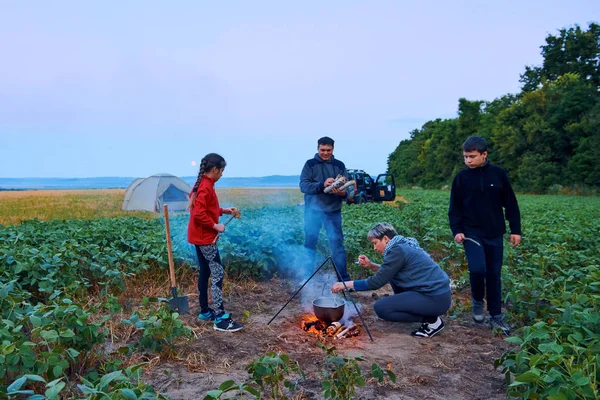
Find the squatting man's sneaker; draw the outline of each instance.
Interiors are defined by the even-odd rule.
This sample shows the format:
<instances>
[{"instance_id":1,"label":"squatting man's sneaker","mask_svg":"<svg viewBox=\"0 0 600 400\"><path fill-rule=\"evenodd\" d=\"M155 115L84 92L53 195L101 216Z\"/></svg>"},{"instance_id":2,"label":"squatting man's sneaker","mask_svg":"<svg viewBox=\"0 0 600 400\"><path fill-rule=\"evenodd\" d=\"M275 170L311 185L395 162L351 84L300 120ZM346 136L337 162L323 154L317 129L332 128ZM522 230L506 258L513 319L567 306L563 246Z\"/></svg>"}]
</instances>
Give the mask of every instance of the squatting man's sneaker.
<instances>
[{"instance_id":1,"label":"squatting man's sneaker","mask_svg":"<svg viewBox=\"0 0 600 400\"><path fill-rule=\"evenodd\" d=\"M475 323L483 323L485 318L484 311L484 305L483 301L480 301L472 300L472 317Z\"/></svg>"},{"instance_id":2,"label":"squatting man's sneaker","mask_svg":"<svg viewBox=\"0 0 600 400\"><path fill-rule=\"evenodd\" d=\"M505 324L501 315L496 315L498 316L491 316L489 321L490 327L493 330L500 330L504 334L507 336L510 336L510 330L509 326Z\"/></svg>"},{"instance_id":3,"label":"squatting man's sneaker","mask_svg":"<svg viewBox=\"0 0 600 400\"><path fill-rule=\"evenodd\" d=\"M214 330L218 331L229 332L235 332L240 330L244 327L242 325L232 320L230 314L224 314L218 317L215 317L214 324Z\"/></svg>"},{"instance_id":4,"label":"squatting man's sneaker","mask_svg":"<svg viewBox=\"0 0 600 400\"><path fill-rule=\"evenodd\" d=\"M209 309L210 310L204 313L200 313L198 316L199 319L203 321L214 321L216 316L215 310Z\"/></svg>"},{"instance_id":5,"label":"squatting man's sneaker","mask_svg":"<svg viewBox=\"0 0 600 400\"><path fill-rule=\"evenodd\" d=\"M444 329L444 323L442 319L438 317L434 323L423 323L419 329L412 332L411 335L417 337L425 337L429 338L435 335Z\"/></svg>"}]
</instances>

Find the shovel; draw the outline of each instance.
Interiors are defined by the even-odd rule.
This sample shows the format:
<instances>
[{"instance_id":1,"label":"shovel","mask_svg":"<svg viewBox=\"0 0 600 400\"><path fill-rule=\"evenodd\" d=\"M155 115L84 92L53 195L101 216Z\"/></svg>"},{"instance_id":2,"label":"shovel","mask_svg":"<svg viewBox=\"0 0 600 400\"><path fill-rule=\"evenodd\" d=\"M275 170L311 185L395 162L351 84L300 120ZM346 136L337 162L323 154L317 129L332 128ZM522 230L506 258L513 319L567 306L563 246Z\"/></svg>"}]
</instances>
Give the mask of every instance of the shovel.
<instances>
[{"instance_id":1,"label":"shovel","mask_svg":"<svg viewBox=\"0 0 600 400\"><path fill-rule=\"evenodd\" d=\"M170 273L171 286L172 298L169 299L169 303L172 310L177 310L181 314L185 314L189 312L189 302L187 296L178 296L177 293L174 265L172 253L172 246L170 234L170 230L168 214L168 207L166 203L164 206L164 215L166 231L166 236L168 252L168 257Z\"/></svg>"}]
</instances>

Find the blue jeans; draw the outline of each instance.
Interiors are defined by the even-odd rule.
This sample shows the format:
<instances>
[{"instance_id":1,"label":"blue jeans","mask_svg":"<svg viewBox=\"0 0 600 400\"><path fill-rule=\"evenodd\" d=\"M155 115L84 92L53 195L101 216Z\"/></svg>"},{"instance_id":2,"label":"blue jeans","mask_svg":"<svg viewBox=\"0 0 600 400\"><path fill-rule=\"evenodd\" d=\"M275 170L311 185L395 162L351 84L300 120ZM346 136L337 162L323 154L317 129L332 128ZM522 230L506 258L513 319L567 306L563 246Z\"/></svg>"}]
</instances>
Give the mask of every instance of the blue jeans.
<instances>
[{"instance_id":1,"label":"blue jeans","mask_svg":"<svg viewBox=\"0 0 600 400\"><path fill-rule=\"evenodd\" d=\"M311 271L314 268L316 256L316 249L320 230L323 225L329 241L333 262L337 268L341 276L337 278L346 281L352 280L347 272L346 259L346 254L343 242L342 222L341 211L331 212L324 212L318 209L306 207L304 215L305 239L305 247L307 255L307 263Z\"/></svg>"},{"instance_id":2,"label":"blue jeans","mask_svg":"<svg viewBox=\"0 0 600 400\"><path fill-rule=\"evenodd\" d=\"M483 301L485 295L487 302L487 308L491 316L501 315L501 299L502 295L501 278L501 269L503 261L503 237L488 239L468 235L468 237L478 242L481 247L469 240L465 240L463 244L468 263L468 267L470 275L470 282L472 297L474 301Z\"/></svg>"}]
</instances>

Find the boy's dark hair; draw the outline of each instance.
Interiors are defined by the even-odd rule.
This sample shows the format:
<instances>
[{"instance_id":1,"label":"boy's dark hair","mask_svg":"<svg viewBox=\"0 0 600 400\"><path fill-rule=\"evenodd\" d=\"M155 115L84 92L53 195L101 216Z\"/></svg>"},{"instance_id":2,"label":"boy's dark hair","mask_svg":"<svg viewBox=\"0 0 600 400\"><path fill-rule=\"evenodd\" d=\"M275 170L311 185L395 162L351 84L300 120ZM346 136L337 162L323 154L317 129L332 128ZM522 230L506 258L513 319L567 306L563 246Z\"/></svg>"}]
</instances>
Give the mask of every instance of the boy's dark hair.
<instances>
[{"instance_id":1,"label":"boy's dark hair","mask_svg":"<svg viewBox=\"0 0 600 400\"><path fill-rule=\"evenodd\" d=\"M334 147L334 140L331 138L326 136L321 138L318 141L318 146L325 145L332 145L330 146Z\"/></svg>"},{"instance_id":2,"label":"boy's dark hair","mask_svg":"<svg viewBox=\"0 0 600 400\"><path fill-rule=\"evenodd\" d=\"M471 136L465 140L462 146L462 151L467 152L476 151L480 153L487 151L487 144L486 140L482 137L478 136Z\"/></svg>"}]
</instances>

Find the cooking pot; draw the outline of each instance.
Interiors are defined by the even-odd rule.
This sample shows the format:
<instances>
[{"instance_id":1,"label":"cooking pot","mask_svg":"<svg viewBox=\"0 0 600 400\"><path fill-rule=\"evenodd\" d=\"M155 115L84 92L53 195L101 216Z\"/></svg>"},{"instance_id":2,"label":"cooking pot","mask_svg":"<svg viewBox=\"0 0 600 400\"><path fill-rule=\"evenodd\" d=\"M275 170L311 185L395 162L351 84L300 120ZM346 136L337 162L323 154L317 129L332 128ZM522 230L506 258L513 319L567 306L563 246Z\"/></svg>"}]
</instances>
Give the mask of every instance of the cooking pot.
<instances>
[{"instance_id":1,"label":"cooking pot","mask_svg":"<svg viewBox=\"0 0 600 400\"><path fill-rule=\"evenodd\" d=\"M315 316L320 320L328 324L338 321L343 317L345 308L345 301L339 298L335 297L321 297L313 300L313 308Z\"/></svg>"}]
</instances>

